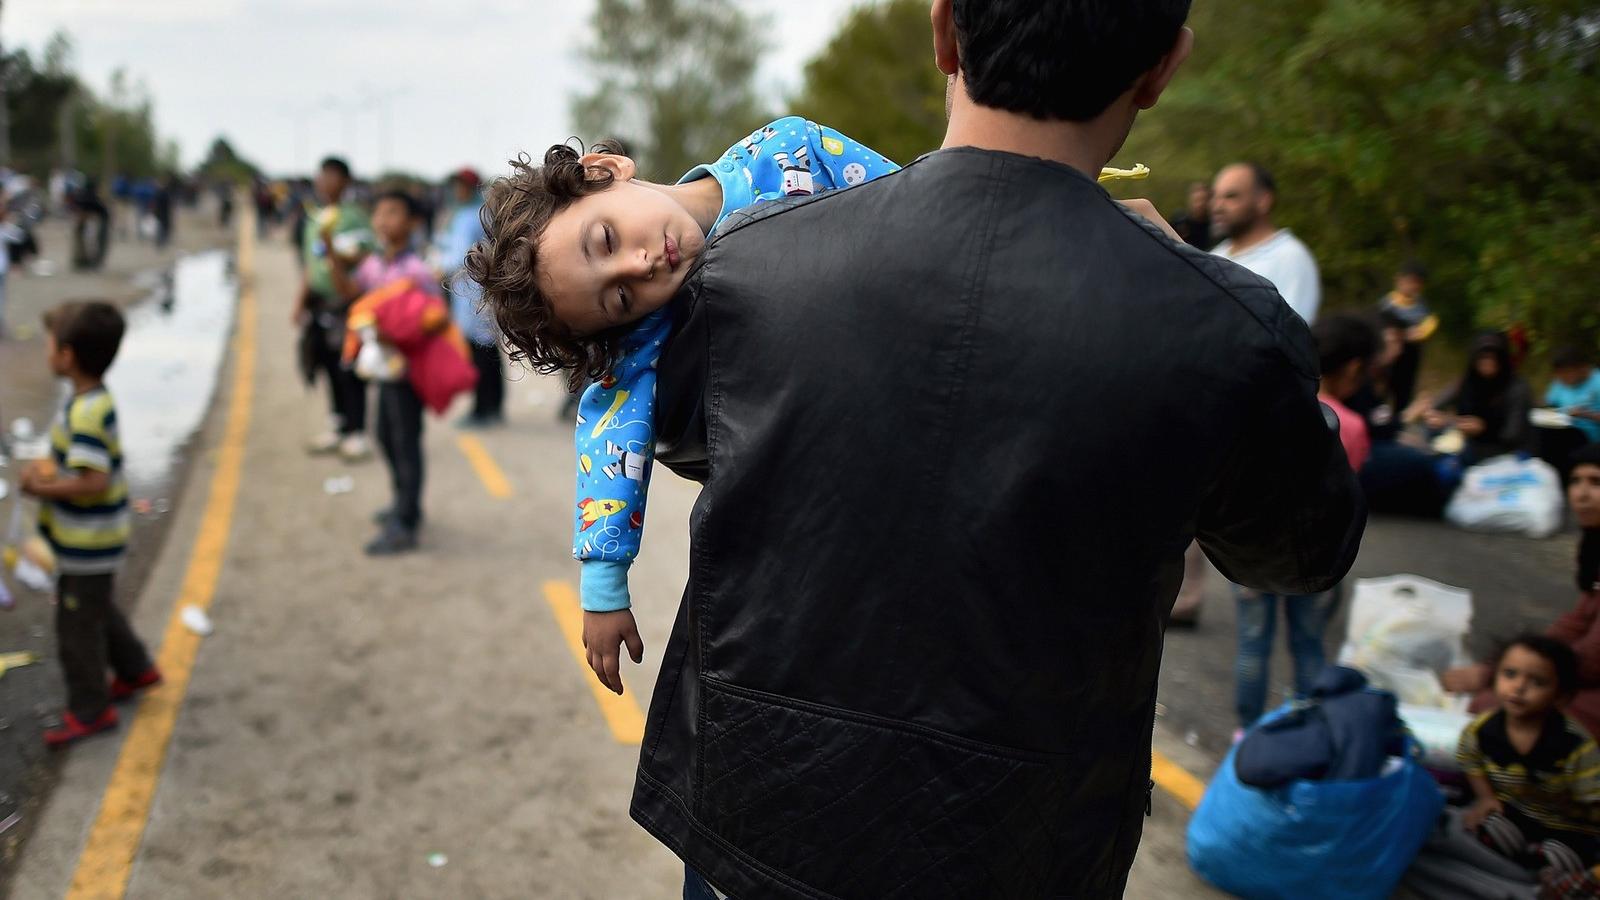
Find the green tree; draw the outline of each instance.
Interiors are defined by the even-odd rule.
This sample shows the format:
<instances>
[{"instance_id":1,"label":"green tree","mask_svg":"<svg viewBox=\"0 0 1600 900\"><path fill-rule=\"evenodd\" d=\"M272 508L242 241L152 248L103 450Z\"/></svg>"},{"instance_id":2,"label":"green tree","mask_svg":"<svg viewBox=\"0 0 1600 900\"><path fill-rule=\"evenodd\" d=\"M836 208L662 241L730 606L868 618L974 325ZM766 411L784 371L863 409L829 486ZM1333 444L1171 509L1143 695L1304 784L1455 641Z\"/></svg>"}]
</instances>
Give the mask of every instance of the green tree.
<instances>
[{"instance_id":1,"label":"green tree","mask_svg":"<svg viewBox=\"0 0 1600 900\"><path fill-rule=\"evenodd\" d=\"M40 176L62 162L63 146L73 146L76 166L105 177L120 173L140 177L170 173L179 161L173 145L160 139L154 125L152 101L144 84L130 79L125 71L114 72L107 93L97 97L74 72L71 40L59 32L48 41L38 64L24 48L0 56L0 76L5 82L4 100L9 114L13 165L20 170Z\"/></svg>"},{"instance_id":2,"label":"green tree","mask_svg":"<svg viewBox=\"0 0 1600 900\"><path fill-rule=\"evenodd\" d=\"M239 155L225 137L219 136L213 141L206 157L197 170L197 175L207 180L216 181L227 181L244 185L260 174L259 168Z\"/></svg>"},{"instance_id":3,"label":"green tree","mask_svg":"<svg viewBox=\"0 0 1600 900\"><path fill-rule=\"evenodd\" d=\"M21 171L46 172L57 160L62 110L79 88L76 77L53 69L47 54L45 67L37 67L26 49L18 49L0 58L0 76L5 82L5 101L8 106L12 165Z\"/></svg>"},{"instance_id":4,"label":"green tree","mask_svg":"<svg viewBox=\"0 0 1600 900\"><path fill-rule=\"evenodd\" d=\"M802 86L792 102L794 111L816 121L826 122L899 162L907 162L940 146L946 126L946 79L937 69L932 58L930 25L926 0L882 0L859 5L847 16L830 42L806 65ZM1123 191L1140 192L1141 188L1127 188Z\"/></svg>"},{"instance_id":5,"label":"green tree","mask_svg":"<svg viewBox=\"0 0 1600 900\"><path fill-rule=\"evenodd\" d=\"M1330 303L1365 306L1374 301L1398 263L1415 256L1432 267L1430 298L1451 327L1523 325L1544 346L1600 334L1600 310L1590 287L1600 266L1600 19L1594 0L1529 0L1465 3L1454 0L1236 0L1196 5L1192 23L1199 37L1195 54L1159 107L1146 115L1120 158L1149 163L1156 172L1151 191L1180 205L1183 183L1208 178L1224 163L1254 159L1275 170L1280 186L1280 219L1304 238L1319 258Z\"/></svg>"},{"instance_id":6,"label":"green tree","mask_svg":"<svg viewBox=\"0 0 1600 900\"><path fill-rule=\"evenodd\" d=\"M830 42L805 68L803 85L792 106L796 113L831 126L902 164L938 147L945 131L945 77L935 68L931 47L931 33L926 0L892 0L858 7L847 16Z\"/></svg>"},{"instance_id":7,"label":"green tree","mask_svg":"<svg viewBox=\"0 0 1600 900\"><path fill-rule=\"evenodd\" d=\"M591 19L592 36L582 52L597 81L593 91L572 99L573 120L586 141L617 137L629 145L645 176L658 181L676 179L692 166L718 157L730 144L766 120L753 82L764 45L759 37L759 21L740 9L735 0L599 0Z\"/></svg>"}]
</instances>

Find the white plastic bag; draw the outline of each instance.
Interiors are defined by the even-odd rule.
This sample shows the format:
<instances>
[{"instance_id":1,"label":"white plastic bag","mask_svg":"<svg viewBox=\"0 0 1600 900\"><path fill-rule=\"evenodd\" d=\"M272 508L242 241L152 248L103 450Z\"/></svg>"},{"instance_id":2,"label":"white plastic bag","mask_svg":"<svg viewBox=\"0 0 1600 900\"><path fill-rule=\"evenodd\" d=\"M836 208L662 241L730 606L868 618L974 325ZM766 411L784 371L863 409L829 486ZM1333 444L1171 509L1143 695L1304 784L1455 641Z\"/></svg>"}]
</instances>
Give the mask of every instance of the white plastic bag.
<instances>
[{"instance_id":1,"label":"white plastic bag","mask_svg":"<svg viewBox=\"0 0 1600 900\"><path fill-rule=\"evenodd\" d=\"M1559 476L1552 466L1538 459L1521 460L1513 456L1501 456L1486 461L1467 470L1462 485L1448 504L1445 514L1447 519L1458 526L1473 531L1523 533L1536 538L1546 538L1558 531L1563 519L1564 498Z\"/></svg>"},{"instance_id":2,"label":"white plastic bag","mask_svg":"<svg viewBox=\"0 0 1600 900\"><path fill-rule=\"evenodd\" d=\"M1424 766L1437 771L1460 771L1456 756L1461 734L1475 717L1466 711L1471 698L1460 696L1454 699L1458 708L1449 709L1405 704L1399 704L1398 713L1422 750Z\"/></svg>"},{"instance_id":3,"label":"white plastic bag","mask_svg":"<svg viewBox=\"0 0 1600 900\"><path fill-rule=\"evenodd\" d=\"M1362 671L1374 687L1394 692L1402 704L1438 708L1458 708L1458 701L1443 689L1439 676L1447 669L1469 663L1462 641L1471 625L1472 605L1471 592L1412 575L1400 575L1357 581L1352 597L1346 640L1339 654L1339 663Z\"/></svg>"}]
</instances>

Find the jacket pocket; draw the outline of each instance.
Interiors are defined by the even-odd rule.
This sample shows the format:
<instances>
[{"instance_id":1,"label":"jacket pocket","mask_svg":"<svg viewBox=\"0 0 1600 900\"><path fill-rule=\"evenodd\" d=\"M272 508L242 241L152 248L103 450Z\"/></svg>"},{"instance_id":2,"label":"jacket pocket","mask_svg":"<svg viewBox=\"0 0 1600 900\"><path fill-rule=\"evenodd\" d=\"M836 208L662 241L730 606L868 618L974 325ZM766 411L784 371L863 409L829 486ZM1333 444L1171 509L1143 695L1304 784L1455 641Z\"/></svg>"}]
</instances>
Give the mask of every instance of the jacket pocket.
<instances>
[{"instance_id":1,"label":"jacket pocket","mask_svg":"<svg viewBox=\"0 0 1600 900\"><path fill-rule=\"evenodd\" d=\"M1143 756L1132 748L1086 747L1059 756L1014 752L906 725L751 692L705 680L695 817L730 845L823 894L845 898L1089 897L1104 886L1116 865L1131 773Z\"/></svg>"}]
</instances>

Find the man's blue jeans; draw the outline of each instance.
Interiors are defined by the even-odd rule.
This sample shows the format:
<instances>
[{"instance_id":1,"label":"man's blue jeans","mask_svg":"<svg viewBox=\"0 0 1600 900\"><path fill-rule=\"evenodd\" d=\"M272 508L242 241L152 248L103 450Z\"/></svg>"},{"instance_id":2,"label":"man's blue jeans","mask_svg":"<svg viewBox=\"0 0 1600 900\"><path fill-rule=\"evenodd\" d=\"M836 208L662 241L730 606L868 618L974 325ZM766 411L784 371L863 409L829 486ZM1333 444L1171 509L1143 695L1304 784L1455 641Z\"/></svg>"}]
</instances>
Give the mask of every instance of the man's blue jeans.
<instances>
[{"instance_id":1,"label":"man's blue jeans","mask_svg":"<svg viewBox=\"0 0 1600 900\"><path fill-rule=\"evenodd\" d=\"M712 886L695 870L686 866L683 896L684 900L729 900L714 890Z\"/></svg>"},{"instance_id":2,"label":"man's blue jeans","mask_svg":"<svg viewBox=\"0 0 1600 900\"><path fill-rule=\"evenodd\" d=\"M1289 646L1293 660L1295 691L1298 696L1306 696L1325 665L1323 638L1327 624L1337 604L1338 589L1314 595L1278 595L1261 593L1235 586L1237 606L1238 650L1236 660L1236 709L1241 727L1248 728L1264 713L1268 692L1270 663L1276 626L1277 610L1281 600L1287 616Z\"/></svg>"}]
</instances>

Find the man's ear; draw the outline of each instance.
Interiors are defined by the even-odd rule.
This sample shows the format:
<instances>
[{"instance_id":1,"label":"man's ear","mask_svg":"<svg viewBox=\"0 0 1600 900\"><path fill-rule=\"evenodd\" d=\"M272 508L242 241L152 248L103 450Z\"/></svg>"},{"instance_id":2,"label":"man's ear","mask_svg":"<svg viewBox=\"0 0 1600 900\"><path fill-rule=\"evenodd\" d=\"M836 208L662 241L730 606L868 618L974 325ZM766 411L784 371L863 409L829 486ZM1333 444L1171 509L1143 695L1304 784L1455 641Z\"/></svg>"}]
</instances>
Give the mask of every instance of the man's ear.
<instances>
[{"instance_id":1,"label":"man's ear","mask_svg":"<svg viewBox=\"0 0 1600 900\"><path fill-rule=\"evenodd\" d=\"M959 52L957 34L953 19L952 0L934 0L931 12L932 31L936 66L945 76L955 76L959 70Z\"/></svg>"},{"instance_id":2,"label":"man's ear","mask_svg":"<svg viewBox=\"0 0 1600 900\"><path fill-rule=\"evenodd\" d=\"M629 157L617 154L592 152L581 157L580 163L585 169L600 168L609 172L616 181L629 181L637 176L636 162Z\"/></svg>"},{"instance_id":3,"label":"man's ear","mask_svg":"<svg viewBox=\"0 0 1600 900\"><path fill-rule=\"evenodd\" d=\"M1139 109L1149 109L1155 106L1163 92L1167 89L1176 73L1192 52L1195 38L1193 31L1186 26L1181 28L1173 46L1157 65L1143 76L1135 88L1134 101Z\"/></svg>"}]
</instances>

